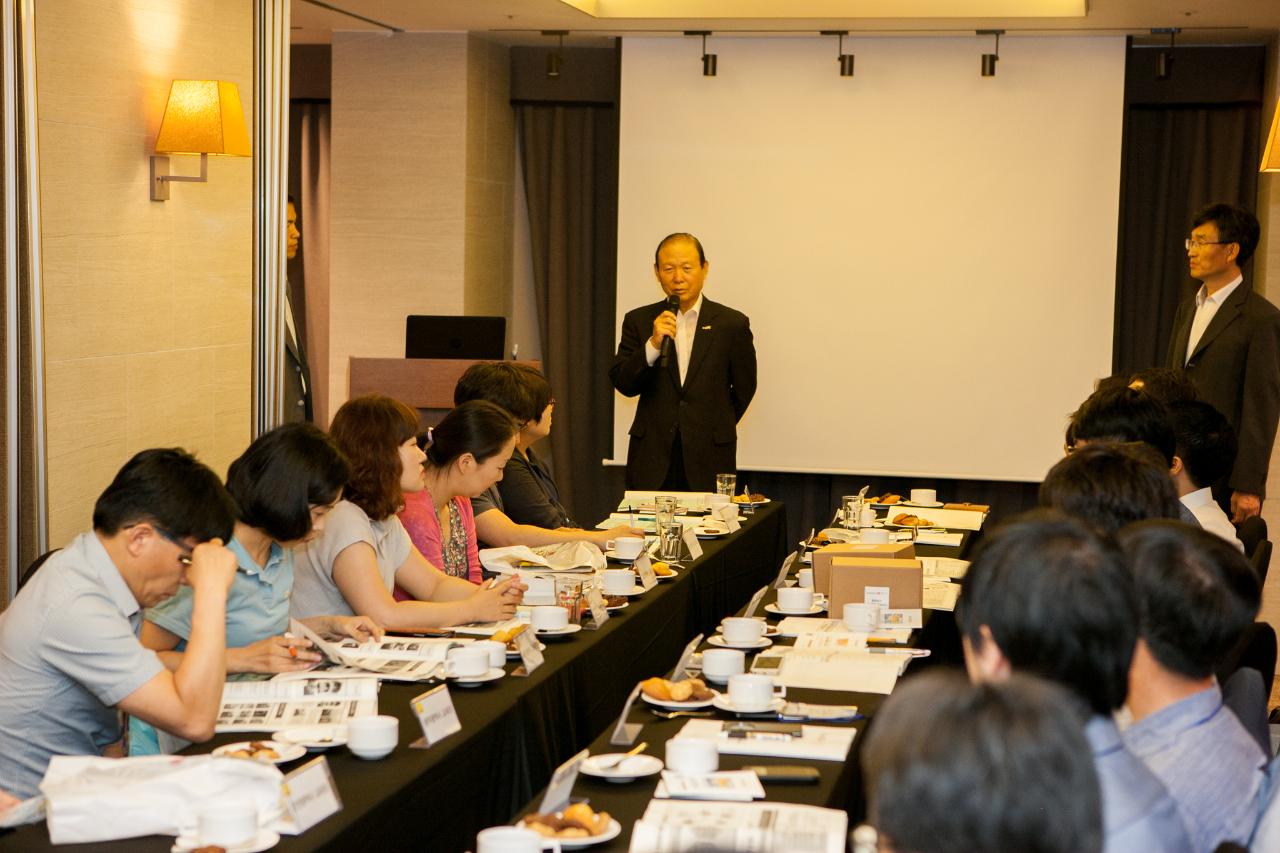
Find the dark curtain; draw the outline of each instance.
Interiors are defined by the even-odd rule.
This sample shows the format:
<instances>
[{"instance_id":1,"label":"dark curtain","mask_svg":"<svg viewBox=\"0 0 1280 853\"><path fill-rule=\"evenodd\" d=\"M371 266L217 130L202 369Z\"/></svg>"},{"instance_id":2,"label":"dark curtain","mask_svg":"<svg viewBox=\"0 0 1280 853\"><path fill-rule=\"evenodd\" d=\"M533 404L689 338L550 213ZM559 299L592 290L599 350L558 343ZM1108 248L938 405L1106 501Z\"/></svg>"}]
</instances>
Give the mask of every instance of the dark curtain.
<instances>
[{"instance_id":1,"label":"dark curtain","mask_svg":"<svg viewBox=\"0 0 1280 853\"><path fill-rule=\"evenodd\" d=\"M329 257L331 104L328 100L293 98L290 105L288 192L298 203L298 227L301 233L299 254L287 266L287 284L303 352L308 361L313 413L312 420L321 425L327 424L328 399Z\"/></svg>"},{"instance_id":2,"label":"dark curtain","mask_svg":"<svg viewBox=\"0 0 1280 853\"><path fill-rule=\"evenodd\" d=\"M616 505L618 495L602 475L601 460L611 455L613 392L606 370L614 347L617 203L618 110L611 104L515 104L528 207L535 286L544 369L557 398L556 425L550 436L557 480L563 499L577 519L602 518Z\"/></svg>"},{"instance_id":3,"label":"dark curtain","mask_svg":"<svg viewBox=\"0 0 1280 853\"><path fill-rule=\"evenodd\" d=\"M1225 202L1255 210L1265 48L1257 46L1176 49L1170 79L1158 81L1155 70L1158 48L1129 46L1126 67L1124 133L1118 239L1113 368L1118 373L1163 364L1176 308L1199 284L1188 277L1183 241L1195 212L1210 203Z\"/></svg>"}]
</instances>

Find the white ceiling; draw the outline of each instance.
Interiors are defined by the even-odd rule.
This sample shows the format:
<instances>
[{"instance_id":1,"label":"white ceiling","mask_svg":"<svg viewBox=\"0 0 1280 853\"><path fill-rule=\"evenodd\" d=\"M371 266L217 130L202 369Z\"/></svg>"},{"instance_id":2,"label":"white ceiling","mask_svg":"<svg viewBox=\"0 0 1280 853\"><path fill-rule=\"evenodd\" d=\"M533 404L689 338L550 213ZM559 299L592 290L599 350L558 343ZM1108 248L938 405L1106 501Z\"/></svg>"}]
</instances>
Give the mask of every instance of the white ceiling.
<instances>
[{"instance_id":1,"label":"white ceiling","mask_svg":"<svg viewBox=\"0 0 1280 853\"><path fill-rule=\"evenodd\" d=\"M323 6L335 7L397 29L409 31L468 31L486 33L492 38L511 44L546 44L539 30L570 30L568 44L597 44L618 34L666 34L693 29L712 30L720 35L731 32L780 33L816 32L825 29L847 29L858 35L873 33L960 33L976 29L1004 28L1011 36L1059 31L1143 35L1152 28L1181 27L1180 44L1273 40L1280 31L1280 3L1275 0L1090 0L1085 17L941 17L957 8L955 0L915 0L913 9L932 5L936 13L926 10L911 18L886 17L884 0L827 0L805 4L825 11L841 4L850 11L850 17L767 18L595 18L559 0L325 0L322 6L308 0L291 0L294 43L328 42L335 30L378 30L382 28ZM794 14L800 0L779 0L772 6ZM704 0L690 0L688 7L715 7ZM667 2L658 4L667 9L675 4ZM768 4L753 3L752 8L762 8Z\"/></svg>"}]
</instances>

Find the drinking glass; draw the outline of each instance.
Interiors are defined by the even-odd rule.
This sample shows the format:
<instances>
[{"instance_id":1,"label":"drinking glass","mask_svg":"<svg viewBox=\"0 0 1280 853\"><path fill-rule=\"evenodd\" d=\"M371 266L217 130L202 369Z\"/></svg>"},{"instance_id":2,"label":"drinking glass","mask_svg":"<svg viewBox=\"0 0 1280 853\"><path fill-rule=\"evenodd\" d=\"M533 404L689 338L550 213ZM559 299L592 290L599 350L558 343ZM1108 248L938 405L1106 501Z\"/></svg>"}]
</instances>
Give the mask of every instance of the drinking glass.
<instances>
[{"instance_id":1,"label":"drinking glass","mask_svg":"<svg viewBox=\"0 0 1280 853\"><path fill-rule=\"evenodd\" d=\"M569 624L580 624L582 612L583 592L583 580L574 578L560 577L555 579L556 593L556 602L567 611Z\"/></svg>"},{"instance_id":2,"label":"drinking glass","mask_svg":"<svg viewBox=\"0 0 1280 853\"><path fill-rule=\"evenodd\" d=\"M736 485L736 473L721 473L716 475L716 493L731 496L735 493Z\"/></svg>"},{"instance_id":3,"label":"drinking glass","mask_svg":"<svg viewBox=\"0 0 1280 853\"><path fill-rule=\"evenodd\" d=\"M683 523L673 521L659 524L658 528L660 548L659 555L663 561L675 561L680 559L682 551Z\"/></svg>"}]
</instances>

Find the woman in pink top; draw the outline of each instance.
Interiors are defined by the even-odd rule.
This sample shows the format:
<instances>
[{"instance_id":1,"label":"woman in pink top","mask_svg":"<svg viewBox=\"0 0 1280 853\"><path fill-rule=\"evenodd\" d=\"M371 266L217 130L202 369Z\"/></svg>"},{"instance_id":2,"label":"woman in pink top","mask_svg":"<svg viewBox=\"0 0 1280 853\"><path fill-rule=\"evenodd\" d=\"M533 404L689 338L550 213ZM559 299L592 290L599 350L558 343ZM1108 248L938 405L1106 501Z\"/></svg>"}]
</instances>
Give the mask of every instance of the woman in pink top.
<instances>
[{"instance_id":1,"label":"woman in pink top","mask_svg":"<svg viewBox=\"0 0 1280 853\"><path fill-rule=\"evenodd\" d=\"M427 457L423 464L425 488L421 492L405 494L405 505L399 516L414 544L428 561L449 575L480 583L481 575L473 513L469 498L483 492L502 477L502 471L515 446L517 426L506 412L492 404L473 401L455 408L433 429L418 438ZM398 588L395 593L398 600L407 597Z\"/></svg>"}]
</instances>

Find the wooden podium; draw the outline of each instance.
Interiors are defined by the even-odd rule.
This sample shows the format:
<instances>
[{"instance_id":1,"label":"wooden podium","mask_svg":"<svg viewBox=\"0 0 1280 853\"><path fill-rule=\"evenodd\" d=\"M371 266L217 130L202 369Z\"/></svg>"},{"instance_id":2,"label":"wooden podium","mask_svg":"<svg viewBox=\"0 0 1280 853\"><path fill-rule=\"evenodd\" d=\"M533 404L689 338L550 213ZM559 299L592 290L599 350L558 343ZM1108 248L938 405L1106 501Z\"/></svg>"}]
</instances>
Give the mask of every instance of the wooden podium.
<instances>
[{"instance_id":1,"label":"wooden podium","mask_svg":"<svg viewBox=\"0 0 1280 853\"><path fill-rule=\"evenodd\" d=\"M392 397L420 410L447 410L453 408L453 393L458 380L466 370L480 360L449 359L361 358L350 357L349 399L375 393ZM518 363L541 370L541 362L523 360Z\"/></svg>"}]
</instances>

